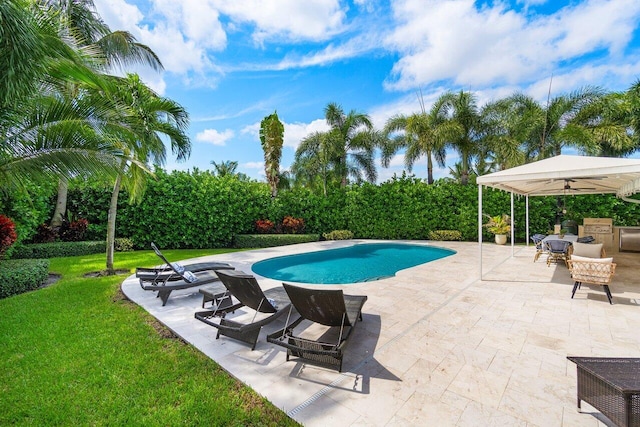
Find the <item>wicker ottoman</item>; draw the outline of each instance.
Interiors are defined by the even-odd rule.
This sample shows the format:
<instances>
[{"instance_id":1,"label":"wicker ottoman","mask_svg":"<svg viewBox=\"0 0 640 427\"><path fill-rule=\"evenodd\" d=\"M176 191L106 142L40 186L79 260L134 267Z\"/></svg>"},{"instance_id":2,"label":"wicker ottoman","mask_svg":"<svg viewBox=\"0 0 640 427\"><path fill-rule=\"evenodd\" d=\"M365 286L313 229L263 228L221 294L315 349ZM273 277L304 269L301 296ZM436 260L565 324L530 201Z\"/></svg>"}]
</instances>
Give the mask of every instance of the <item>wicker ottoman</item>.
<instances>
[{"instance_id":1,"label":"wicker ottoman","mask_svg":"<svg viewBox=\"0 0 640 427\"><path fill-rule=\"evenodd\" d=\"M606 358L584 357L566 357L577 365L577 405L579 410L582 399L598 410L618 426L633 427L640 427L640 358Z\"/></svg>"}]
</instances>

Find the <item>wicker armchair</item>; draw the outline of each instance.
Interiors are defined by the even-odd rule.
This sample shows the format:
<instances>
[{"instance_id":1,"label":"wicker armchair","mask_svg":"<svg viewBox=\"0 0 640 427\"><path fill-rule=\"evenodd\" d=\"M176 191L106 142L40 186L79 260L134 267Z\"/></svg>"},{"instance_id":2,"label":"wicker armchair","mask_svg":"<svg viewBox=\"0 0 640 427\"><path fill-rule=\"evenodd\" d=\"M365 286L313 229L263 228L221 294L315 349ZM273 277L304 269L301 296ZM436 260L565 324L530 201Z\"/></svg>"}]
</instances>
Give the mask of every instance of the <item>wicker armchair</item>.
<instances>
[{"instance_id":1,"label":"wicker armchair","mask_svg":"<svg viewBox=\"0 0 640 427\"><path fill-rule=\"evenodd\" d=\"M531 239L535 245L536 251L535 255L534 256L534 262L536 262L541 255L547 251L544 247L543 239L547 236L543 234L534 234L531 238Z\"/></svg>"},{"instance_id":2,"label":"wicker armchair","mask_svg":"<svg viewBox=\"0 0 640 427\"><path fill-rule=\"evenodd\" d=\"M583 283L602 286L606 294L610 304L612 304L612 296L608 285L611 281L614 275L616 266L612 258L589 258L573 255L567 262L574 284L571 298L573 298L576 292L580 288Z\"/></svg>"},{"instance_id":3,"label":"wicker armchair","mask_svg":"<svg viewBox=\"0 0 640 427\"><path fill-rule=\"evenodd\" d=\"M562 240L549 240L545 242L545 248L548 255L547 258L547 267L553 262L557 264L561 259L566 265L568 257L570 257L572 244L570 241Z\"/></svg>"}]
</instances>

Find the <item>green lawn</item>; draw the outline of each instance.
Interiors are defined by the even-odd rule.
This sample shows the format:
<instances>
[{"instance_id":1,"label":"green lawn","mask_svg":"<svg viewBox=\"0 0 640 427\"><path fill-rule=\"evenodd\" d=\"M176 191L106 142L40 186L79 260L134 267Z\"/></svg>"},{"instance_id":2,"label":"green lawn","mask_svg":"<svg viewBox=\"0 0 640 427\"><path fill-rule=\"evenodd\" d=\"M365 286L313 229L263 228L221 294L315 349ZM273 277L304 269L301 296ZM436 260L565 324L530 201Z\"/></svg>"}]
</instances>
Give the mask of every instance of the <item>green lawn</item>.
<instances>
[{"instance_id":1,"label":"green lawn","mask_svg":"<svg viewBox=\"0 0 640 427\"><path fill-rule=\"evenodd\" d=\"M85 273L104 269L105 254L87 256L51 259L50 271L61 274L62 278L51 286L0 301L0 425L273 425L297 425L286 414L226 373L213 361L189 345L173 337L139 306L125 300L118 287L126 276L84 278ZM153 266L159 262L152 250L125 253L116 253L115 268L133 270L137 266ZM225 250L166 250L165 254L170 261L223 252Z\"/></svg>"}]
</instances>

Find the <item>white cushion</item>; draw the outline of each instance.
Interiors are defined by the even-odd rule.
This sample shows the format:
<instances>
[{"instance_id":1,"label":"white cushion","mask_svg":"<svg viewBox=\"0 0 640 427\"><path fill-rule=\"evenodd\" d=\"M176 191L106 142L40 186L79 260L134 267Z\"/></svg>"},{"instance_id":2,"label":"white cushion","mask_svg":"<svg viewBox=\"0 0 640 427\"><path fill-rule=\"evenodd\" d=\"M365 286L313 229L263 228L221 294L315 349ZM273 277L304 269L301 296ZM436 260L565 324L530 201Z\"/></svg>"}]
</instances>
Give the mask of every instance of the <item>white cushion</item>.
<instances>
[{"instance_id":1,"label":"white cushion","mask_svg":"<svg viewBox=\"0 0 640 427\"><path fill-rule=\"evenodd\" d=\"M189 271L184 271L184 273L182 273L183 278L188 282L191 283L198 281L198 278L193 272Z\"/></svg>"},{"instance_id":2,"label":"white cushion","mask_svg":"<svg viewBox=\"0 0 640 427\"><path fill-rule=\"evenodd\" d=\"M574 255L591 258L600 258L602 254L602 249L603 243L597 244L588 244L584 243L574 242L573 245L573 249L572 256Z\"/></svg>"},{"instance_id":3,"label":"white cushion","mask_svg":"<svg viewBox=\"0 0 640 427\"><path fill-rule=\"evenodd\" d=\"M571 257L571 261L591 262L598 263L611 263L613 262L613 258L591 258L589 257L572 255Z\"/></svg>"},{"instance_id":4,"label":"white cushion","mask_svg":"<svg viewBox=\"0 0 640 427\"><path fill-rule=\"evenodd\" d=\"M177 262L171 263L171 264L174 270L181 274L185 271L185 267L179 263Z\"/></svg>"}]
</instances>

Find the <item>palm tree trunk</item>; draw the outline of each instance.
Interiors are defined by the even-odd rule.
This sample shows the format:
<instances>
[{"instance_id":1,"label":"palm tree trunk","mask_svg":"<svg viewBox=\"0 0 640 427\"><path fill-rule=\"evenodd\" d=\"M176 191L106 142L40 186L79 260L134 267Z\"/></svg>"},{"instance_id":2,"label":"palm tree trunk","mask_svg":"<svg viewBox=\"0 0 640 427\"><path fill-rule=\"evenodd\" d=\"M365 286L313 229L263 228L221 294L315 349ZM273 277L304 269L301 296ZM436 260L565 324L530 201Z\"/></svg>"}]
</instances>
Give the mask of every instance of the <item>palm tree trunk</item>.
<instances>
[{"instance_id":1,"label":"palm tree trunk","mask_svg":"<svg viewBox=\"0 0 640 427\"><path fill-rule=\"evenodd\" d=\"M469 159L465 152L461 157L462 163L461 184L463 185L467 185L469 181Z\"/></svg>"},{"instance_id":2,"label":"palm tree trunk","mask_svg":"<svg viewBox=\"0 0 640 427\"><path fill-rule=\"evenodd\" d=\"M108 215L107 229L106 246L106 272L109 276L115 274L114 263L115 228L116 224L116 218L118 198L122 180L122 176L120 173L116 179L112 193Z\"/></svg>"},{"instance_id":3,"label":"palm tree trunk","mask_svg":"<svg viewBox=\"0 0 640 427\"><path fill-rule=\"evenodd\" d=\"M429 185L433 184L434 181L433 176L433 165L432 158L430 153L428 153L427 156L427 170L428 174L427 181Z\"/></svg>"},{"instance_id":4,"label":"palm tree trunk","mask_svg":"<svg viewBox=\"0 0 640 427\"><path fill-rule=\"evenodd\" d=\"M50 228L59 228L62 224L64 216L66 212L67 207L68 185L68 181L66 177L60 177L58 185L57 201L54 213L50 222Z\"/></svg>"}]
</instances>

